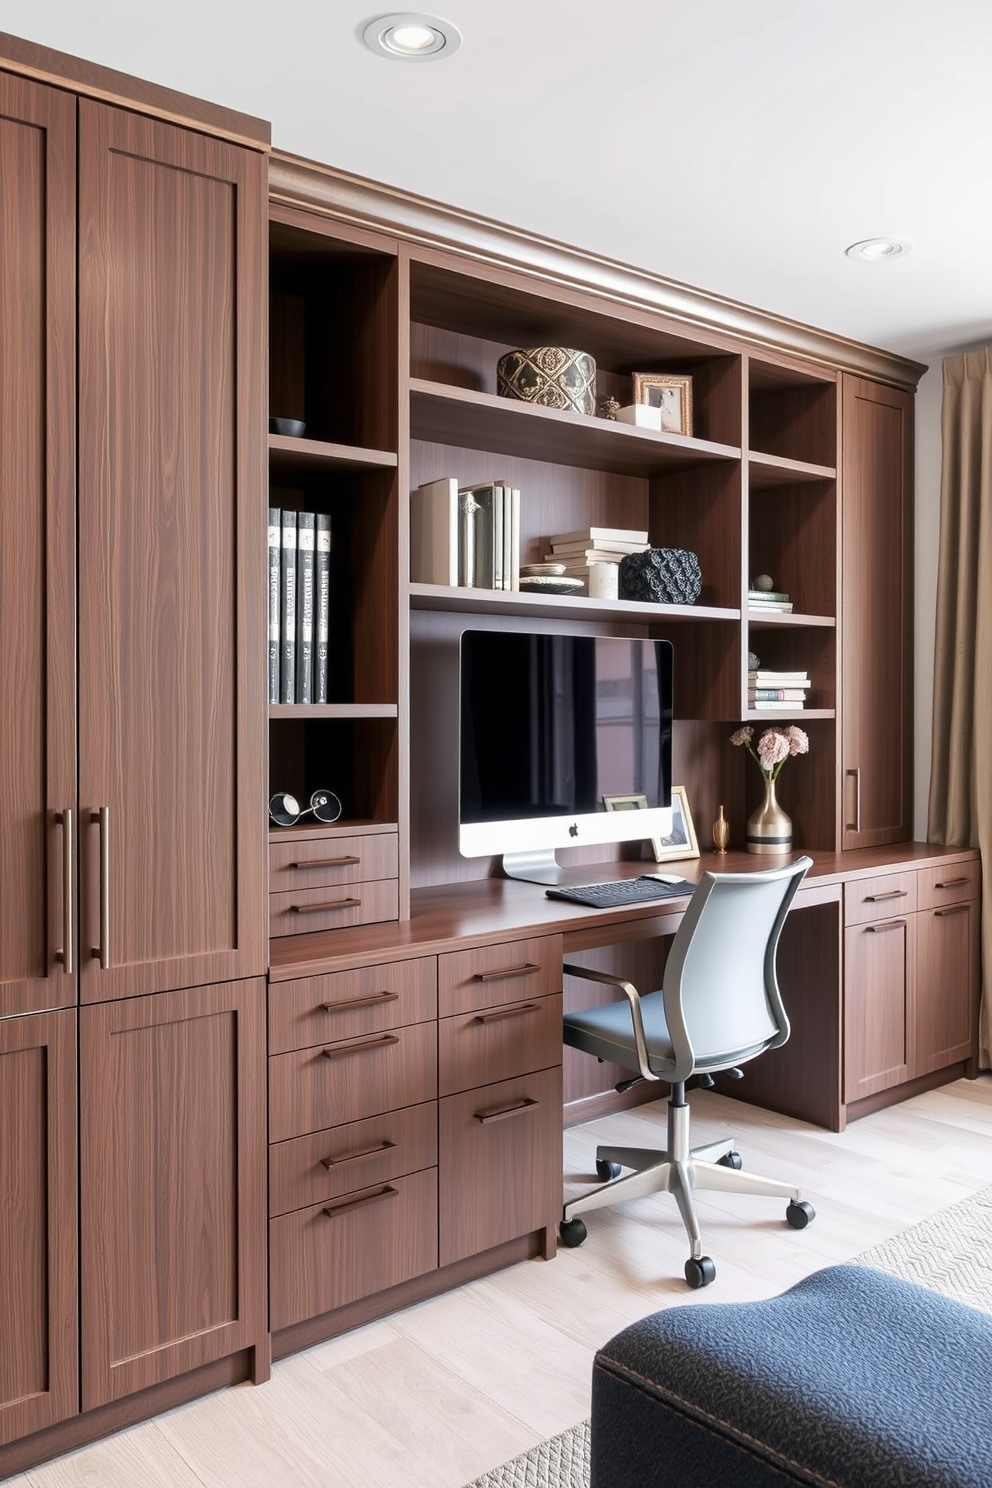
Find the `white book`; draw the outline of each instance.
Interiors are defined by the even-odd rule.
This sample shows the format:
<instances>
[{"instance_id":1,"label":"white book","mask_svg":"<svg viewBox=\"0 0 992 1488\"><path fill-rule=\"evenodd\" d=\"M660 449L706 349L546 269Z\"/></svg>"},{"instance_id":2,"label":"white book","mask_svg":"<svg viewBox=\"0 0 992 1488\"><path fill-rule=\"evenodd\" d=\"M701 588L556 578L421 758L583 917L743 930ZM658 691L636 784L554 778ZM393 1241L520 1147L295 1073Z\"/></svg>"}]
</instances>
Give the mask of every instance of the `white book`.
<instances>
[{"instance_id":1,"label":"white book","mask_svg":"<svg viewBox=\"0 0 992 1488\"><path fill-rule=\"evenodd\" d=\"M458 487L456 478L445 477L423 484L411 493L410 577L413 582L437 584L454 587L459 584L459 548Z\"/></svg>"},{"instance_id":2,"label":"white book","mask_svg":"<svg viewBox=\"0 0 992 1488\"><path fill-rule=\"evenodd\" d=\"M503 577L504 555L504 485L495 482L492 488L492 501L491 512L493 561L492 570L492 588L501 591L504 587Z\"/></svg>"},{"instance_id":3,"label":"white book","mask_svg":"<svg viewBox=\"0 0 992 1488\"><path fill-rule=\"evenodd\" d=\"M778 671L762 669L748 671L748 683L759 686L784 686L809 685L809 678L808 673L801 671Z\"/></svg>"},{"instance_id":4,"label":"white book","mask_svg":"<svg viewBox=\"0 0 992 1488\"><path fill-rule=\"evenodd\" d=\"M513 589L513 489L508 485L504 483L503 492L503 512L504 516L503 539L503 589L508 591Z\"/></svg>"},{"instance_id":5,"label":"white book","mask_svg":"<svg viewBox=\"0 0 992 1488\"><path fill-rule=\"evenodd\" d=\"M564 548L555 545L546 556L546 561L584 562L611 561L619 562L631 553L647 552L648 544L626 548L575 546L569 545Z\"/></svg>"},{"instance_id":6,"label":"white book","mask_svg":"<svg viewBox=\"0 0 992 1488\"><path fill-rule=\"evenodd\" d=\"M747 608L752 611L787 613L793 611L793 603L789 602L756 600L748 598Z\"/></svg>"},{"instance_id":7,"label":"white book","mask_svg":"<svg viewBox=\"0 0 992 1488\"><path fill-rule=\"evenodd\" d=\"M648 543L648 532L592 526L577 530L554 535L552 539L552 544L573 542L589 544L595 541L612 541L624 543Z\"/></svg>"},{"instance_id":8,"label":"white book","mask_svg":"<svg viewBox=\"0 0 992 1488\"><path fill-rule=\"evenodd\" d=\"M269 507L268 512L268 695L270 704L278 704L280 700L280 627L281 533L281 509Z\"/></svg>"},{"instance_id":9,"label":"white book","mask_svg":"<svg viewBox=\"0 0 992 1488\"><path fill-rule=\"evenodd\" d=\"M798 701L761 701L755 700L748 703L749 710L786 712L804 709L804 702Z\"/></svg>"},{"instance_id":10,"label":"white book","mask_svg":"<svg viewBox=\"0 0 992 1488\"><path fill-rule=\"evenodd\" d=\"M512 488L511 495L511 590L520 591L520 488Z\"/></svg>"}]
</instances>

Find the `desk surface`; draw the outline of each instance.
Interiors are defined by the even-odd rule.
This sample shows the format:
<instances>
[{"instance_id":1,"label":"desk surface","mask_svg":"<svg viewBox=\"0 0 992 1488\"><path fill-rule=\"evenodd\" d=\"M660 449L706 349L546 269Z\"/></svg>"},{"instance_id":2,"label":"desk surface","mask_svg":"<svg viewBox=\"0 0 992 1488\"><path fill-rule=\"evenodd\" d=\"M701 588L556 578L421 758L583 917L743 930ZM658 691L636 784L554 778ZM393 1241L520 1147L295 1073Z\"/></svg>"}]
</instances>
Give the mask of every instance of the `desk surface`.
<instances>
[{"instance_id":1,"label":"desk surface","mask_svg":"<svg viewBox=\"0 0 992 1488\"><path fill-rule=\"evenodd\" d=\"M500 878L487 878L414 891L410 921L394 921L278 939L271 943L271 981L318 975L348 967L454 950L453 942L482 945L533 935L563 934L565 952L574 952L611 941L674 932L688 900L672 899L598 911L547 898L541 886ZM928 843L907 843L842 853L809 851L814 863L797 896L796 908L839 900L844 883L890 867L895 871L975 858L974 849L945 848ZM783 857L759 857L741 851L719 855L707 850L700 857L661 865L665 872L677 872L694 883L704 871L752 871L785 864L803 855L800 851ZM643 862L613 862L571 869L565 882L584 883L635 876L657 865Z\"/></svg>"}]
</instances>

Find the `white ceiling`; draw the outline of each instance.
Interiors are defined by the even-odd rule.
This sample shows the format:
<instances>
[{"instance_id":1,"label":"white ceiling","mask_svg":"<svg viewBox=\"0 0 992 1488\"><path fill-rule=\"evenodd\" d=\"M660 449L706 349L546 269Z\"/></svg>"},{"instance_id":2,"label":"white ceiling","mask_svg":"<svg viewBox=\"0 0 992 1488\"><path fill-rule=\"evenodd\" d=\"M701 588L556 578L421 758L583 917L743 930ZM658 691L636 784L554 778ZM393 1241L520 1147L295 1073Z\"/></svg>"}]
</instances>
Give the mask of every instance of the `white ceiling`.
<instances>
[{"instance_id":1,"label":"white ceiling","mask_svg":"<svg viewBox=\"0 0 992 1488\"><path fill-rule=\"evenodd\" d=\"M275 146L487 215L857 339L927 360L935 353L992 338L990 147L992 143L992 3L988 0L555 0L439 0L439 11L463 31L462 49L443 62L407 64L376 57L357 40L363 23L386 9L372 0L176 0L154 6L134 0L0 0L0 29L271 120ZM885 234L911 241L910 255L888 263L856 264L842 255L849 242Z\"/></svg>"}]
</instances>

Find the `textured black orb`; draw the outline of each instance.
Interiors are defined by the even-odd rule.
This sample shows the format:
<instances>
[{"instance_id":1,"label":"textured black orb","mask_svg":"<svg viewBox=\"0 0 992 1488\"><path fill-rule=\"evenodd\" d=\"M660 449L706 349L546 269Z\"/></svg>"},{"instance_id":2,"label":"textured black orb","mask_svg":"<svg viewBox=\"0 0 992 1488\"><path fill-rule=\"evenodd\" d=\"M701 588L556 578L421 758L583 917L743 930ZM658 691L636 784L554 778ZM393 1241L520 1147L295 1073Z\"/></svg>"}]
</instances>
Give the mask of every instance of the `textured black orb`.
<instances>
[{"instance_id":1,"label":"textured black orb","mask_svg":"<svg viewBox=\"0 0 992 1488\"><path fill-rule=\"evenodd\" d=\"M646 552L628 555L622 559L619 568L619 598L648 602L676 604L691 604L698 598L701 588L701 572L698 558L692 551L669 548L652 548Z\"/></svg>"}]
</instances>

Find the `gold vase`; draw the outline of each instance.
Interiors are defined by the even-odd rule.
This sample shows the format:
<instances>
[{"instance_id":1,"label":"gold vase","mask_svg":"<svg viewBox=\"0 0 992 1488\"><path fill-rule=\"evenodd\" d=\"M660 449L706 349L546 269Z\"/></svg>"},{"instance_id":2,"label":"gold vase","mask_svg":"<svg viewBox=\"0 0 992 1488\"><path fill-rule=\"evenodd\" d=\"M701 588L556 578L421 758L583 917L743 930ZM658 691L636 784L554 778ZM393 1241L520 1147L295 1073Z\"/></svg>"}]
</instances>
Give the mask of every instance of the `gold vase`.
<instances>
[{"instance_id":1,"label":"gold vase","mask_svg":"<svg viewBox=\"0 0 992 1488\"><path fill-rule=\"evenodd\" d=\"M724 813L722 803L719 807L719 814L712 826L712 838L715 851L719 854L725 854L728 846L730 829Z\"/></svg>"},{"instance_id":2,"label":"gold vase","mask_svg":"<svg viewBox=\"0 0 992 1488\"><path fill-rule=\"evenodd\" d=\"M776 781L766 776L764 780L764 799L761 805L748 819L746 829L746 840L747 850L752 853L781 855L791 852L792 842L792 820L779 805L776 796Z\"/></svg>"}]
</instances>

